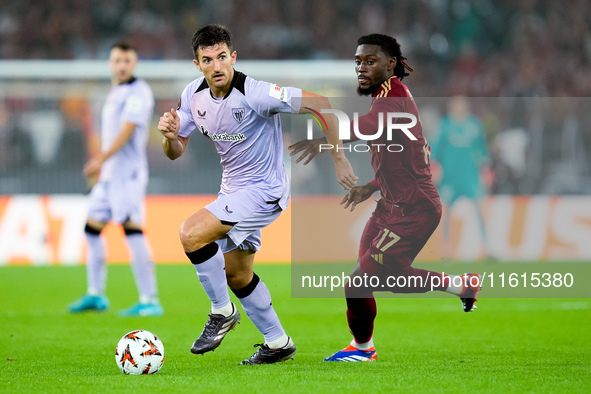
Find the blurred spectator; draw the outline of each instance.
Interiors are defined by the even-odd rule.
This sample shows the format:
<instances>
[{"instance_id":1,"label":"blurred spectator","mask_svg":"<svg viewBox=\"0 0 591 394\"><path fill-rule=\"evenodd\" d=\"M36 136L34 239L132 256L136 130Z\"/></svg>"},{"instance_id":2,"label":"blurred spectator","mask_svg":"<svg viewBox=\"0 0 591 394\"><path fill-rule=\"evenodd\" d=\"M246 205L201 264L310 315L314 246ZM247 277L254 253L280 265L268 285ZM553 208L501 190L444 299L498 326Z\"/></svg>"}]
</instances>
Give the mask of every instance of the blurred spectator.
<instances>
[{"instance_id":1,"label":"blurred spectator","mask_svg":"<svg viewBox=\"0 0 591 394\"><path fill-rule=\"evenodd\" d=\"M383 0L360 2L353 0L295 0L288 2L253 0L210 2L203 0L176 0L168 3L158 0L21 0L0 3L0 56L4 59L99 59L104 57L114 37L126 35L137 43L140 57L144 59L185 59L191 48L186 39L197 26L212 22L226 24L233 31L242 59L316 59L321 58L348 59L347 43L361 34L380 32L399 37L410 62L421 75L414 83L416 94L426 96L446 96L451 85L458 88L452 93L470 96L588 96L591 92L591 74L587 71L591 65L591 2L584 0L570 0L567 6L552 0L493 1L489 0L401 0L394 2Z\"/></svg>"}]
</instances>

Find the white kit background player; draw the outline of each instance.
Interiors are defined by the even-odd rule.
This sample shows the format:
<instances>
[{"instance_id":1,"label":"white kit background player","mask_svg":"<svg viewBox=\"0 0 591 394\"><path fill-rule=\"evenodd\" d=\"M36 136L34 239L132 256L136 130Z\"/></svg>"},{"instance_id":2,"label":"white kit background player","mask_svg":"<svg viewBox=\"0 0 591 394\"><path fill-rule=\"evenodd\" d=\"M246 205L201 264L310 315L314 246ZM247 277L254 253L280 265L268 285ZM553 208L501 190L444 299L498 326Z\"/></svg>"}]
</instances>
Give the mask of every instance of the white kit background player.
<instances>
[{"instance_id":1,"label":"white kit background player","mask_svg":"<svg viewBox=\"0 0 591 394\"><path fill-rule=\"evenodd\" d=\"M153 94L146 81L134 77L133 72L137 64L137 54L132 44L122 40L112 45L110 54L109 63L112 73L112 86L102 110L101 127L101 152L89 160L84 169L85 175L91 179L99 179L90 192L88 217L85 232L88 246L87 263L87 293L79 300L69 305L69 311L74 312L106 309L109 304L105 294L106 267L104 242L100 234L108 222L113 221L122 225L124 230L127 244L131 253L132 266L140 299L138 303L120 312L121 316L162 316L163 310L158 300L155 273L148 246L142 228L144 220L144 200L148 179L148 168L146 154L149 126L153 114L154 102Z\"/></svg>"},{"instance_id":2,"label":"white kit background player","mask_svg":"<svg viewBox=\"0 0 591 394\"><path fill-rule=\"evenodd\" d=\"M283 162L283 144L279 113L305 113L308 107L317 110L329 107L328 99L296 88L282 87L253 79L233 69L236 58L229 31L221 25L208 25L197 31L192 40L196 68L205 75L190 83L182 93L177 112L173 109L161 116L158 128L163 135L163 148L166 155L173 160L183 155L193 131L197 130L214 144L220 156L223 170L221 189L216 200L188 218L181 226L180 239L186 253L195 268L205 291L211 301L211 314L200 336L190 350L197 355L216 349L226 334L241 320L239 312L229 298L228 285L240 301L245 312L264 337L265 341L253 355L241 364L267 364L292 359L296 351L293 341L286 334L272 305L270 293L265 285L253 271L254 256L261 246L261 229L273 222L288 205L289 185ZM347 189L355 185L357 178L342 151L332 151L338 181ZM342 144L338 139L336 120L328 117L327 139L336 146Z\"/></svg>"}]
</instances>

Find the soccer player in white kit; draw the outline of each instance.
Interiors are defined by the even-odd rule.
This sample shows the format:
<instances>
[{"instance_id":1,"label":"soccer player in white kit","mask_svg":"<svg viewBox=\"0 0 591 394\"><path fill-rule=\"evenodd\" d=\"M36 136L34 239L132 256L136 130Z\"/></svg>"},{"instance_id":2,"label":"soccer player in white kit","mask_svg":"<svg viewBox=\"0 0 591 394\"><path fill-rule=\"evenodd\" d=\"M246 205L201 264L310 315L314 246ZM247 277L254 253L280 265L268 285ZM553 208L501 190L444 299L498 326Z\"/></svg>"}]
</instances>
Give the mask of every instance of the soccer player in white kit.
<instances>
[{"instance_id":1,"label":"soccer player in white kit","mask_svg":"<svg viewBox=\"0 0 591 394\"><path fill-rule=\"evenodd\" d=\"M215 349L227 334L240 320L240 314L229 298L228 285L240 301L245 312L264 337L265 341L253 355L241 364L270 364L294 358L296 348L291 338L287 336L272 305L270 293L265 285L253 271L254 256L261 246L261 229L273 222L288 205L289 183L284 167L282 134L279 113L304 113L331 107L328 99L296 88L280 87L270 83L255 80L232 68L236 58L229 31L221 25L208 25L197 31L192 40L196 68L205 75L190 83L182 93L177 110L172 109L161 117L158 128L163 135L163 148L166 155L173 160L183 155L192 133L197 130L214 144L220 156L223 169L221 189L216 200L185 220L180 229L181 242L212 304L208 320L199 338L194 343L190 351L198 355ZM338 180L347 190L355 185L357 178L342 151L332 150ZM338 138L336 119L327 116L328 130L324 131L330 144L342 146Z\"/></svg>"},{"instance_id":2,"label":"soccer player in white kit","mask_svg":"<svg viewBox=\"0 0 591 394\"><path fill-rule=\"evenodd\" d=\"M103 310L108 308L108 300L104 294L106 274L105 247L100 233L109 221L113 221L122 225L131 255L132 265L139 296L139 302L129 308L118 312L122 316L162 316L163 310L158 299L154 267L142 228L144 220L144 200L148 179L148 168L146 155L149 127L153 112L154 100L153 93L146 81L134 77L133 72L137 64L137 55L132 43L121 41L112 45L109 62L113 74L112 86L102 110L101 129L101 152L89 160L84 169L85 175L91 179L98 177L98 181L92 188L89 199L89 209L85 232L88 246L87 263L87 293L79 300L69 305L70 312L80 312L90 310Z\"/></svg>"}]
</instances>

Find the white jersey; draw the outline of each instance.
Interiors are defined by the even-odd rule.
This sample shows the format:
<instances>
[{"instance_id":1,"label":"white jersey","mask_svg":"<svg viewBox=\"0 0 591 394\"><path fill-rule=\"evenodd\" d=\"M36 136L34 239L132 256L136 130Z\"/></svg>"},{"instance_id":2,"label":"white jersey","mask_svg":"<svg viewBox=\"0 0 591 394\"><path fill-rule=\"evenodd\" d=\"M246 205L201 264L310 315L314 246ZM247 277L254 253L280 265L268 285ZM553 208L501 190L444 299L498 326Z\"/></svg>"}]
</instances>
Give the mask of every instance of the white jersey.
<instances>
[{"instance_id":1,"label":"white jersey","mask_svg":"<svg viewBox=\"0 0 591 394\"><path fill-rule=\"evenodd\" d=\"M253 187L263 191L268 195L270 200L278 200L281 208L286 209L289 193L289 183L283 161L283 143L279 113L298 113L300 109L302 90L296 88L282 87L266 82L255 80L235 70L229 93L223 98L216 99L212 94L203 76L188 84L181 96L178 112L181 122L179 136L188 138L197 129L214 144L221 158L220 162L223 169L221 193L229 194L247 187Z\"/></svg>"},{"instance_id":2,"label":"white jersey","mask_svg":"<svg viewBox=\"0 0 591 394\"><path fill-rule=\"evenodd\" d=\"M146 81L133 78L131 81L113 86L108 95L102 111L101 138L101 150L105 151L109 149L121 131L122 122L128 122L136 125L133 135L127 143L104 162L101 168L100 180L107 181L115 177L138 177L147 179L148 169L146 154L150 124L154 107L154 99L152 91Z\"/></svg>"}]
</instances>

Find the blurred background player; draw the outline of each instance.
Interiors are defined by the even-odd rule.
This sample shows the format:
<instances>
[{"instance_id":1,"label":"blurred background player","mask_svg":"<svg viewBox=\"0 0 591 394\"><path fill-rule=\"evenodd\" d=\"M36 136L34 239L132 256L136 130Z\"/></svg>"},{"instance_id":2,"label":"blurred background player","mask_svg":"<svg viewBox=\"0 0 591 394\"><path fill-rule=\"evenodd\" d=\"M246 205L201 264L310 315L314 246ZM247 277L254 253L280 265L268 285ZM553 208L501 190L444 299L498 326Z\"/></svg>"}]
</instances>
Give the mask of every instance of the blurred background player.
<instances>
[{"instance_id":1,"label":"blurred background player","mask_svg":"<svg viewBox=\"0 0 591 394\"><path fill-rule=\"evenodd\" d=\"M153 114L154 102L153 92L145 80L134 78L133 73L137 64L137 54L133 45L125 41L120 41L112 45L109 60L109 64L113 74L112 86L102 110L101 141L101 152L86 163L84 171L90 182L98 177L98 181L92 188L89 198L89 209L85 232L88 246L87 261L87 293L80 299L68 306L71 312L107 309L109 302L105 295L106 270L105 247L101 232L109 221L113 221L122 225L129 250L135 279L139 294L139 302L127 309L120 311L121 316L162 316L163 310L158 299L155 272L148 245L142 229L144 218L144 201L148 178L148 169L146 155L149 125Z\"/></svg>"},{"instance_id":2,"label":"blurred background player","mask_svg":"<svg viewBox=\"0 0 591 394\"><path fill-rule=\"evenodd\" d=\"M443 253L446 258L453 257L450 233L450 219L453 205L461 197L467 198L476 205L474 211L487 257L491 255L488 250L481 203L483 198L492 184L493 174L490 164L490 156L485 137L484 129L480 120L471 114L469 100L465 97L454 97L449 100L448 107L448 114L442 118L438 131L431 140L432 153L431 154L432 165L440 173L434 176L441 198L447 209L443 216Z\"/></svg>"},{"instance_id":3,"label":"blurred background player","mask_svg":"<svg viewBox=\"0 0 591 394\"><path fill-rule=\"evenodd\" d=\"M254 256L261 246L261 229L273 222L287 206L289 197L289 184L283 161L283 145L279 113L304 113L308 105L316 110L327 107L328 99L291 87L282 87L253 79L233 69L237 53L233 50L230 32L222 25L208 25L195 32L192 41L196 67L204 75L189 84L182 93L177 112L173 109L161 116L158 128L163 135L163 148L166 155L173 160L182 156L195 129L214 144L220 156L223 169L221 189L216 200L185 220L180 229L181 242L188 257L196 269L200 281L211 302L211 312L202 333L192 346L191 352L201 355L218 347L225 336L240 320L240 313L230 300L228 286L240 301L244 310L266 340L252 356L241 364L270 364L294 358L296 348L291 338L287 336L272 305L270 293L266 286L253 271ZM343 152L332 151L339 182L347 189L354 186L357 179ZM329 141L338 146L336 122L333 118Z\"/></svg>"},{"instance_id":4,"label":"blurred background player","mask_svg":"<svg viewBox=\"0 0 591 394\"><path fill-rule=\"evenodd\" d=\"M377 308L373 291L390 291L394 293L424 293L432 290L443 291L459 296L465 312L473 311L480 286L479 274L449 275L412 267L413 261L438 226L441 216L441 205L438 192L431 179L430 162L430 147L422 133L420 121L409 130L418 139L412 142L402 133L392 133L392 139L388 141L386 132L370 144L371 162L376 178L365 185L352 188L340 203L352 209L379 190L381 194L377 207L365 227L360 244L357 263L345 288L348 326L354 337L349 346L327 358L323 361L347 361L356 362L377 360L377 354L373 342L373 331ZM406 63L398 42L392 37L380 33L359 37L355 60L359 94L373 96L369 113L359 118L359 132L366 135L374 135L379 126L379 117L386 113L397 112L411 113L420 120L417 107L409 90L401 81L412 69ZM351 283L365 275L381 278L379 283L386 284L389 277L404 278L405 285L387 288L366 286L355 287ZM303 151L297 162L307 156L308 160L318 154L318 144L326 142L318 139L311 141L301 141L292 146L292 156ZM391 152L383 147L392 143L402 145L405 149Z\"/></svg>"}]
</instances>

